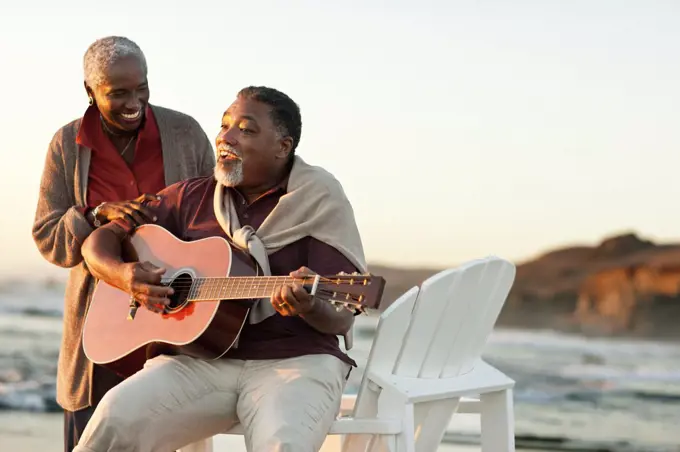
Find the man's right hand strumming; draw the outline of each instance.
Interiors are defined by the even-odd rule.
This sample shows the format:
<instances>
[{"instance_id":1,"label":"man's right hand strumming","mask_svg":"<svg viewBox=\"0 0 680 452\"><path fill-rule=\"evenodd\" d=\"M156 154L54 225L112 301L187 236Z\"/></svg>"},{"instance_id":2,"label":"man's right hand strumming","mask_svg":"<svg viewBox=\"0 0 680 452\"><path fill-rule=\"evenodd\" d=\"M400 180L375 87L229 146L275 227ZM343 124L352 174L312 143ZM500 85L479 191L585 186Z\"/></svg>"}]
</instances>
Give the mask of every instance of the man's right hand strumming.
<instances>
[{"instance_id":1,"label":"man's right hand strumming","mask_svg":"<svg viewBox=\"0 0 680 452\"><path fill-rule=\"evenodd\" d=\"M161 313L170 302L169 297L175 292L172 288L161 285L162 276L165 272L164 268L158 267L150 262L136 262L132 263L126 263L121 265L122 280L122 286L120 288L130 294L138 302L152 312Z\"/></svg>"},{"instance_id":2,"label":"man's right hand strumming","mask_svg":"<svg viewBox=\"0 0 680 452\"><path fill-rule=\"evenodd\" d=\"M149 262L124 262L122 256L122 243L127 235L123 228L115 224L111 223L92 232L82 246L82 253L90 271L94 277L122 290L128 293L149 310L155 312L162 312L170 302L169 298L174 292L172 288L160 285L165 269L157 267Z\"/></svg>"}]
</instances>

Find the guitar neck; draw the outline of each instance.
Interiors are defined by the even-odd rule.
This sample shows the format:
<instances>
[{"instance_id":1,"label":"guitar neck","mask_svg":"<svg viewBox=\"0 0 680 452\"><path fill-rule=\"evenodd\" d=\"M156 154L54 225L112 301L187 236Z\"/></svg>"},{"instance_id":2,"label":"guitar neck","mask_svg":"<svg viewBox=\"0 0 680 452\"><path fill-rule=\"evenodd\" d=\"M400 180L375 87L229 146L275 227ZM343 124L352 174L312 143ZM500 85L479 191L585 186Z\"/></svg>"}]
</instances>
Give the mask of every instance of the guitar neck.
<instances>
[{"instance_id":1,"label":"guitar neck","mask_svg":"<svg viewBox=\"0 0 680 452\"><path fill-rule=\"evenodd\" d=\"M310 292L314 293L318 277L295 278L284 276L259 276L257 277L227 277L205 278L195 278L192 283L188 296L189 301L228 300L243 299L266 298L270 298L276 288L288 283L297 283L307 287L311 286Z\"/></svg>"}]
</instances>

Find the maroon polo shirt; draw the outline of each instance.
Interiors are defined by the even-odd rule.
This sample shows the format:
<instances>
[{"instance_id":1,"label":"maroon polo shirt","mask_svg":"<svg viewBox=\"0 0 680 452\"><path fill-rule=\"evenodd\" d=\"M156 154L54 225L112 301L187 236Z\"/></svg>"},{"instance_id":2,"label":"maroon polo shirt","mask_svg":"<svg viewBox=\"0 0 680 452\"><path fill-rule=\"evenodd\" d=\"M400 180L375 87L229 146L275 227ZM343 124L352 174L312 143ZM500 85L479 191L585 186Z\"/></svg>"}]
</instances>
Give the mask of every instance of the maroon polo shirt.
<instances>
[{"instance_id":1,"label":"maroon polo shirt","mask_svg":"<svg viewBox=\"0 0 680 452\"><path fill-rule=\"evenodd\" d=\"M354 366L355 362L340 350L337 336L319 332L298 316L287 317L276 314L254 325L247 321L241 332L237 348L233 348L225 354L225 358L249 360L290 358L310 354L331 354ZM182 240L191 241L213 236L228 238L215 217L213 203L216 180L211 176L190 179L174 184L159 192L162 200L148 205L157 217L156 224L160 225ZM304 265L319 274L336 274L342 271L350 273L357 271L356 267L338 250L314 238L308 236L284 247L269 256L271 273L275 276L286 276ZM240 223L257 229L277 204L280 197L286 193L285 186L279 186L249 204L237 190L231 189ZM120 220L115 223L123 226L129 234L135 226Z\"/></svg>"}]
</instances>

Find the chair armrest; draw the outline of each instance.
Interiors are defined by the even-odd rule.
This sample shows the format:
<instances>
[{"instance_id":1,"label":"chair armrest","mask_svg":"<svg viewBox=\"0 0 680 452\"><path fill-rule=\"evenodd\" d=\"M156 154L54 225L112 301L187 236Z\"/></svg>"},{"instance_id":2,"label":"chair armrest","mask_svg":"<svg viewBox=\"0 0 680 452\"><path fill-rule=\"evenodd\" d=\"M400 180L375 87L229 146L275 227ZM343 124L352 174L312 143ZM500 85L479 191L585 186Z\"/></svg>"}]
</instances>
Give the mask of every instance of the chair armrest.
<instances>
[{"instance_id":1,"label":"chair armrest","mask_svg":"<svg viewBox=\"0 0 680 452\"><path fill-rule=\"evenodd\" d=\"M403 377L392 375L386 375L370 372L367 376L372 382L383 388L390 387L402 394L404 398L412 402L420 402L459 397L475 395L507 389L514 387L514 381L492 366L480 360L472 370L466 374L451 378L419 378Z\"/></svg>"}]
</instances>

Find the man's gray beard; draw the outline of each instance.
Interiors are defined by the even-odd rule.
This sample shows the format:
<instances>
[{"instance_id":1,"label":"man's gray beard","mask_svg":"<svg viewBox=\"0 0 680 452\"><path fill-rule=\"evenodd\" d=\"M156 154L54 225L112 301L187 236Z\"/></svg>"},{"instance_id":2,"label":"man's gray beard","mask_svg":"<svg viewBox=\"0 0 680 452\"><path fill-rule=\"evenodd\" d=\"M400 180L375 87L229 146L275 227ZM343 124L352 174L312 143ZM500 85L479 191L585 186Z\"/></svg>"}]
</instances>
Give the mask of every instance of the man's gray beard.
<instances>
[{"instance_id":1,"label":"man's gray beard","mask_svg":"<svg viewBox=\"0 0 680 452\"><path fill-rule=\"evenodd\" d=\"M234 187L240 184L243 180L243 163L241 159L228 164L228 170L226 165L218 161L215 167L214 174L215 179L224 186Z\"/></svg>"}]
</instances>

